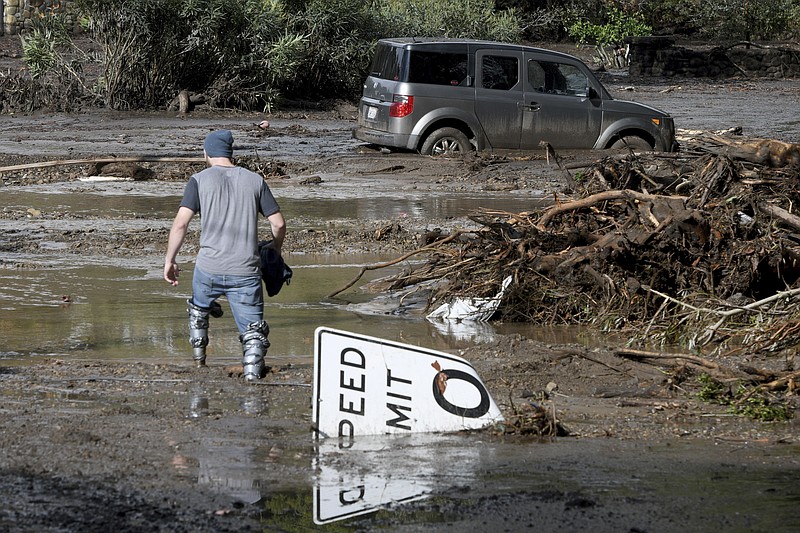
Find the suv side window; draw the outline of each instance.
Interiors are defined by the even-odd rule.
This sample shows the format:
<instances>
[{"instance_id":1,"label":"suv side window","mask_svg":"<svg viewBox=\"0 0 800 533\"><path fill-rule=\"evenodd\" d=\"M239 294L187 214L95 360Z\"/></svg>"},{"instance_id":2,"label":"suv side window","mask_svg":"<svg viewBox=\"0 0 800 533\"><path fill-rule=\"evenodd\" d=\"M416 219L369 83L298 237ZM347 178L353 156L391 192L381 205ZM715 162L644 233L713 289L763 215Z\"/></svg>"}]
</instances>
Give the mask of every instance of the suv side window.
<instances>
[{"instance_id":1,"label":"suv side window","mask_svg":"<svg viewBox=\"0 0 800 533\"><path fill-rule=\"evenodd\" d=\"M519 80L518 75L518 58L505 56L492 56L486 55L483 59L481 74L482 86L484 88L498 90L509 90L517 84Z\"/></svg>"},{"instance_id":2,"label":"suv side window","mask_svg":"<svg viewBox=\"0 0 800 533\"><path fill-rule=\"evenodd\" d=\"M440 85L451 85L455 86L467 83L467 53L424 52L420 51L411 51L408 81L412 83L420 83Z\"/></svg>"},{"instance_id":3,"label":"suv side window","mask_svg":"<svg viewBox=\"0 0 800 533\"><path fill-rule=\"evenodd\" d=\"M589 84L587 76L575 66L567 64L544 61L528 60L528 81L533 90L542 93L585 97Z\"/></svg>"}]
</instances>

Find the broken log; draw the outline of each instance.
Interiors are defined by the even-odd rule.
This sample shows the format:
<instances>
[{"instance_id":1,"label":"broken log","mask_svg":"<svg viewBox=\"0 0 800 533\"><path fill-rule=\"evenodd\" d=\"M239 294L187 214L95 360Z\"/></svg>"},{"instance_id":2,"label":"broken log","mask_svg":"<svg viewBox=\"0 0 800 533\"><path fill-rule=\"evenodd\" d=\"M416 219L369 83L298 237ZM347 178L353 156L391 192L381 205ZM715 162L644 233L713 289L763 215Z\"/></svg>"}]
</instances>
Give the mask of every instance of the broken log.
<instances>
[{"instance_id":1,"label":"broken log","mask_svg":"<svg viewBox=\"0 0 800 533\"><path fill-rule=\"evenodd\" d=\"M625 358L635 359L639 360L644 359L649 359L661 361L670 360L682 360L694 365L719 372L724 375L735 377L747 377L744 373L729 367L718 364L705 358L690 354L676 353L665 353L628 349L619 349L614 351L615 355Z\"/></svg>"},{"instance_id":2,"label":"broken log","mask_svg":"<svg viewBox=\"0 0 800 533\"><path fill-rule=\"evenodd\" d=\"M738 159L774 168L791 167L800 167L800 144L789 143L771 139L742 140L714 135L692 142L692 148L699 148L714 154L727 156L733 159Z\"/></svg>"},{"instance_id":3,"label":"broken log","mask_svg":"<svg viewBox=\"0 0 800 533\"><path fill-rule=\"evenodd\" d=\"M777 206L764 202L759 202L757 205L759 211L777 220L787 226L788 226L796 231L800 231L800 218Z\"/></svg>"},{"instance_id":4,"label":"broken log","mask_svg":"<svg viewBox=\"0 0 800 533\"><path fill-rule=\"evenodd\" d=\"M88 159L57 160L15 165L0 167L0 173L4 172L38 168L44 168L58 166L64 166L82 164L105 164L119 162L166 162L189 163L200 163L204 162L204 157L145 157L127 157Z\"/></svg>"},{"instance_id":5,"label":"broken log","mask_svg":"<svg viewBox=\"0 0 800 533\"><path fill-rule=\"evenodd\" d=\"M680 196L660 196L643 193L629 189L622 190L613 190L601 192L585 198L555 205L546 209L537 226L540 230L544 230L551 220L560 214L592 206L603 202L619 200L636 200L644 202L653 202L654 200L661 199L667 204L672 204L677 202L682 207L684 203L688 198Z\"/></svg>"}]
</instances>

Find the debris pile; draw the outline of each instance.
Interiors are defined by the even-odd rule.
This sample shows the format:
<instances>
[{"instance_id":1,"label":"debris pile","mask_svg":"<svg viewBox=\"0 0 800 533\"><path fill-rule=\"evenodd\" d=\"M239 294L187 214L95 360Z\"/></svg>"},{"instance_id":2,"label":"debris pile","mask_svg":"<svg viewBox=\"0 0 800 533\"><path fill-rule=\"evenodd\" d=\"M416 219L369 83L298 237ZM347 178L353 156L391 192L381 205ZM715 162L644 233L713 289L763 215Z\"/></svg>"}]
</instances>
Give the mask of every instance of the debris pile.
<instances>
[{"instance_id":1,"label":"debris pile","mask_svg":"<svg viewBox=\"0 0 800 533\"><path fill-rule=\"evenodd\" d=\"M426 253L426 261L392 277L391 289L433 284L429 309L458 298L492 298L508 275L513 279L494 317L507 321L528 321L544 324L590 324L610 330L624 330L643 344L678 344L697 349L713 341L737 339L763 349L779 350L800 343L800 317L795 300L800 290L792 290L800 276L800 217L794 214L800 199L800 146L769 140L743 141L731 136L701 136L684 139L684 150L676 154L631 153L606 157L582 167L575 175L562 167L571 196L556 196L552 205L541 210L519 213L483 211L470 217L481 229L441 235L418 251Z\"/></svg>"}]
</instances>

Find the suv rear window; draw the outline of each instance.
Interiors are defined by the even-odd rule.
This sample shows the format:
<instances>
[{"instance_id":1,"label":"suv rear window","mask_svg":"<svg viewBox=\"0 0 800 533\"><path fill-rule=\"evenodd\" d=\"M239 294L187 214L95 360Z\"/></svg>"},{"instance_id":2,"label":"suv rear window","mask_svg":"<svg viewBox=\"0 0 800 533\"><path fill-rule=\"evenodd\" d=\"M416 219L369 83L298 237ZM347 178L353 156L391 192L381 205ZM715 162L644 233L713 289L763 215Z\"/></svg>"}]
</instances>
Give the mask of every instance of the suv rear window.
<instances>
[{"instance_id":1,"label":"suv rear window","mask_svg":"<svg viewBox=\"0 0 800 533\"><path fill-rule=\"evenodd\" d=\"M401 65L404 54L404 49L380 43L379 42L370 69L370 76L383 79L400 81Z\"/></svg>"},{"instance_id":2,"label":"suv rear window","mask_svg":"<svg viewBox=\"0 0 800 533\"><path fill-rule=\"evenodd\" d=\"M440 85L463 85L468 83L468 58L466 46L458 46L446 45L437 46L437 50L419 50L393 46L379 42L370 69L370 76L388 80L416 83Z\"/></svg>"}]
</instances>

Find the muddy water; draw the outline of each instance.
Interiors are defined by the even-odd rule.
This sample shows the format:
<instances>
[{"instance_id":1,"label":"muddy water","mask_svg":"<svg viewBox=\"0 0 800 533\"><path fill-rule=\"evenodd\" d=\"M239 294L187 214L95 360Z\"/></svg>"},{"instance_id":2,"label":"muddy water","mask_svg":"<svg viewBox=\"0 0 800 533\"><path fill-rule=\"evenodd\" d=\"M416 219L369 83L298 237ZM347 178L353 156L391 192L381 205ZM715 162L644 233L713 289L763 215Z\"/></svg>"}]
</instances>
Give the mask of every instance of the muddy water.
<instances>
[{"instance_id":1,"label":"muddy water","mask_svg":"<svg viewBox=\"0 0 800 533\"><path fill-rule=\"evenodd\" d=\"M122 360L175 360L187 357L185 303L191 288L191 255L183 255L185 270L181 285L176 290L161 280L163 248L155 248L125 258L67 254L63 244L43 240L37 254L4 254L0 278L0 358L19 362L36 355ZM294 270L294 282L275 298L268 299L267 316L272 331L270 357L277 362L311 362L313 330L320 325L364 333L379 331L387 338L438 349L452 349L464 342L424 320L382 316L375 308L371 313L355 312L349 305L367 299L355 292L346 295L350 302L326 300L326 295L347 284L363 265L390 259L366 255L324 256L297 252L286 257ZM14 212L36 211L58 217L51 218L32 216L25 220L0 220L0 232L5 235L97 230L112 230L119 234L155 228L166 231L180 198L181 184L156 183L68 183L4 189L1 207ZM360 219L455 218L482 207L525 210L540 202L533 194L510 200L497 196L417 194L386 190L384 186L338 187L334 196L323 188L310 189L280 186L273 186L294 231L307 231ZM227 316L212 321L209 357L218 362L235 362L241 349L232 319ZM489 325L481 330L484 339L495 331ZM325 176L326 182L336 182L337 175Z\"/></svg>"}]
</instances>

